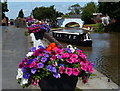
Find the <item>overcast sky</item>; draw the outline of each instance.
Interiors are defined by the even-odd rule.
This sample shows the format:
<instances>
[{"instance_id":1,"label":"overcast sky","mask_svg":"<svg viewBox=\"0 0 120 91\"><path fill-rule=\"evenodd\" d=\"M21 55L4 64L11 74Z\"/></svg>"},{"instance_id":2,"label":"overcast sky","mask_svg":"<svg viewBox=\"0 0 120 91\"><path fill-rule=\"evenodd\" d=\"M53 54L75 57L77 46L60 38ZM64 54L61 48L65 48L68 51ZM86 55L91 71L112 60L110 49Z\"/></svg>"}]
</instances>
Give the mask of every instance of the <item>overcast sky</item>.
<instances>
[{"instance_id":1,"label":"overcast sky","mask_svg":"<svg viewBox=\"0 0 120 91\"><path fill-rule=\"evenodd\" d=\"M69 12L68 9L68 7L72 5L77 3L82 7L89 2L94 1L97 3L97 0L83 0L84 2L81 2L82 0L78 1L79 0L64 0L64 1L64 2L62 0L46 0L42 1L44 0L25 0L24 1L29 1L27 2L18 2L19 0L12 0L8 0L8 6L9 12L6 13L6 16L8 16L10 20L11 18L14 19L18 16L18 12L21 10L19 9L23 9L25 16L25 17L29 16L33 8L34 10L35 7L39 7L43 6L48 7L52 5L55 5L55 9L58 11L65 13ZM23 1L23 0L21 0L19 1ZM48 2L48 1L52 1L50 2ZM16 2L11 2L14 1ZM65 2L66 1L67 1L69 2ZM46 3L45 1L46 1L47 1ZM61 1L63 2L59 2Z\"/></svg>"}]
</instances>

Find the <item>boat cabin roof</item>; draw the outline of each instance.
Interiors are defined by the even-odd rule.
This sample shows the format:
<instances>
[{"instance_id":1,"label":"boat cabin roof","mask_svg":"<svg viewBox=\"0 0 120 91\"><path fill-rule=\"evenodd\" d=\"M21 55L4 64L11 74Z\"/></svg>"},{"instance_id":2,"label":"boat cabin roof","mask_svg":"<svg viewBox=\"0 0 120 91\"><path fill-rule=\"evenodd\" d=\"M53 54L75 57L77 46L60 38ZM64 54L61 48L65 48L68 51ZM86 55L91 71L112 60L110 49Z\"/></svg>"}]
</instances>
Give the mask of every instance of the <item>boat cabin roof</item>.
<instances>
[{"instance_id":1,"label":"boat cabin roof","mask_svg":"<svg viewBox=\"0 0 120 91\"><path fill-rule=\"evenodd\" d=\"M67 32L59 31L52 31L55 33L61 33L68 34L79 35L84 33L71 32Z\"/></svg>"}]
</instances>

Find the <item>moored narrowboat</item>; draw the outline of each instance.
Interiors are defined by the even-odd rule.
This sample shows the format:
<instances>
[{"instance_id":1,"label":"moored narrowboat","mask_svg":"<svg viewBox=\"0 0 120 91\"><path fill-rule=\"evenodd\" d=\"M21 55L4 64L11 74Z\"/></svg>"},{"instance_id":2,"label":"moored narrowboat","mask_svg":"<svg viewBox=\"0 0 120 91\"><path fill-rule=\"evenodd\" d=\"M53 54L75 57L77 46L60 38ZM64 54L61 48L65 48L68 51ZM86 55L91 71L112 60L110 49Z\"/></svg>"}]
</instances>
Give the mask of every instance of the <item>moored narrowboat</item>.
<instances>
[{"instance_id":1,"label":"moored narrowboat","mask_svg":"<svg viewBox=\"0 0 120 91\"><path fill-rule=\"evenodd\" d=\"M92 46L92 39L90 38L88 33L84 33L70 32L57 31L53 31L52 34L54 38L60 41L69 43L73 44L77 44L83 46Z\"/></svg>"}]
</instances>

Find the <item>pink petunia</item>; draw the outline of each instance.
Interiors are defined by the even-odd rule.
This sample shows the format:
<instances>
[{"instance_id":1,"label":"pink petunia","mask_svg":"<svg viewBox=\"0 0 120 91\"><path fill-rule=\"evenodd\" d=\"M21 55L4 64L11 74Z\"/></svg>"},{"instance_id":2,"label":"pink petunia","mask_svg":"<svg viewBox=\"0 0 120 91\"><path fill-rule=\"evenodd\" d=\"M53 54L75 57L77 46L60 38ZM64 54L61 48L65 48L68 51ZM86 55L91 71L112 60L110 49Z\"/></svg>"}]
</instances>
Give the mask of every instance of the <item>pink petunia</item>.
<instances>
[{"instance_id":1,"label":"pink petunia","mask_svg":"<svg viewBox=\"0 0 120 91\"><path fill-rule=\"evenodd\" d=\"M78 76L78 75L80 71L79 72L78 68L73 68L73 75Z\"/></svg>"},{"instance_id":2,"label":"pink petunia","mask_svg":"<svg viewBox=\"0 0 120 91\"><path fill-rule=\"evenodd\" d=\"M67 62L72 64L74 61L74 59L66 59Z\"/></svg>"},{"instance_id":3,"label":"pink petunia","mask_svg":"<svg viewBox=\"0 0 120 91\"><path fill-rule=\"evenodd\" d=\"M27 62L27 59L26 58L21 61L23 62Z\"/></svg>"},{"instance_id":4,"label":"pink petunia","mask_svg":"<svg viewBox=\"0 0 120 91\"><path fill-rule=\"evenodd\" d=\"M21 68L23 67L23 63L19 63L18 65L20 69Z\"/></svg>"},{"instance_id":5,"label":"pink petunia","mask_svg":"<svg viewBox=\"0 0 120 91\"><path fill-rule=\"evenodd\" d=\"M84 62L80 62L81 68L82 70L87 71L87 67L85 63Z\"/></svg>"},{"instance_id":6,"label":"pink petunia","mask_svg":"<svg viewBox=\"0 0 120 91\"><path fill-rule=\"evenodd\" d=\"M29 64L26 62L24 62L24 67L29 68Z\"/></svg>"},{"instance_id":7,"label":"pink petunia","mask_svg":"<svg viewBox=\"0 0 120 91\"><path fill-rule=\"evenodd\" d=\"M82 53L82 50L76 50L76 52L81 53Z\"/></svg>"},{"instance_id":8,"label":"pink petunia","mask_svg":"<svg viewBox=\"0 0 120 91\"><path fill-rule=\"evenodd\" d=\"M82 61L86 61L87 60L85 55L82 53L81 53L80 57L84 60Z\"/></svg>"},{"instance_id":9,"label":"pink petunia","mask_svg":"<svg viewBox=\"0 0 120 91\"><path fill-rule=\"evenodd\" d=\"M37 82L35 81L31 84L35 86L36 84L37 86Z\"/></svg>"},{"instance_id":10,"label":"pink petunia","mask_svg":"<svg viewBox=\"0 0 120 91\"><path fill-rule=\"evenodd\" d=\"M85 76L83 76L82 79L82 81L84 84L88 82L88 78Z\"/></svg>"},{"instance_id":11,"label":"pink petunia","mask_svg":"<svg viewBox=\"0 0 120 91\"><path fill-rule=\"evenodd\" d=\"M72 68L68 68L67 66L65 73L68 74L69 77L72 73Z\"/></svg>"},{"instance_id":12,"label":"pink petunia","mask_svg":"<svg viewBox=\"0 0 120 91\"><path fill-rule=\"evenodd\" d=\"M71 58L69 59L73 61L71 62L77 63L78 61L78 59L74 58L69 57Z\"/></svg>"},{"instance_id":13,"label":"pink petunia","mask_svg":"<svg viewBox=\"0 0 120 91\"><path fill-rule=\"evenodd\" d=\"M56 55L62 54L63 52L64 51L60 49L56 49L55 52Z\"/></svg>"},{"instance_id":14,"label":"pink petunia","mask_svg":"<svg viewBox=\"0 0 120 91\"><path fill-rule=\"evenodd\" d=\"M88 67L88 71L91 73L93 73L93 71L92 67Z\"/></svg>"},{"instance_id":15,"label":"pink petunia","mask_svg":"<svg viewBox=\"0 0 120 91\"><path fill-rule=\"evenodd\" d=\"M36 66L37 65L35 61L34 61L28 66L31 68Z\"/></svg>"},{"instance_id":16,"label":"pink petunia","mask_svg":"<svg viewBox=\"0 0 120 91\"><path fill-rule=\"evenodd\" d=\"M60 56L63 58L68 58L70 55L68 53L64 53Z\"/></svg>"},{"instance_id":17,"label":"pink petunia","mask_svg":"<svg viewBox=\"0 0 120 91\"><path fill-rule=\"evenodd\" d=\"M56 60L56 56L54 55L52 55L51 59L54 60Z\"/></svg>"},{"instance_id":18,"label":"pink petunia","mask_svg":"<svg viewBox=\"0 0 120 91\"><path fill-rule=\"evenodd\" d=\"M60 69L60 74L63 74L63 72L65 68L63 67L64 66L60 67L59 71Z\"/></svg>"},{"instance_id":19,"label":"pink petunia","mask_svg":"<svg viewBox=\"0 0 120 91\"><path fill-rule=\"evenodd\" d=\"M78 57L78 55L74 54L72 54L70 58L72 58L77 59Z\"/></svg>"}]
</instances>

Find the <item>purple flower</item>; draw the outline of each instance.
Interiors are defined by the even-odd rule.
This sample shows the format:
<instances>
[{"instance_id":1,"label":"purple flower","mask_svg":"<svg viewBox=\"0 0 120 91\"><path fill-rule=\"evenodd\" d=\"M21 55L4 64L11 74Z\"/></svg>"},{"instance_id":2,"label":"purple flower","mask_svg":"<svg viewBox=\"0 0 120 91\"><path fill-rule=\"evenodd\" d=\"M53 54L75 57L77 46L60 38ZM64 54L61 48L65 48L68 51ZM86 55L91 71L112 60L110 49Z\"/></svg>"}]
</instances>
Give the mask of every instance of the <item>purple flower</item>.
<instances>
[{"instance_id":1,"label":"purple flower","mask_svg":"<svg viewBox=\"0 0 120 91\"><path fill-rule=\"evenodd\" d=\"M69 53L72 53L71 49L67 48L66 47L66 51Z\"/></svg>"},{"instance_id":2,"label":"purple flower","mask_svg":"<svg viewBox=\"0 0 120 91\"><path fill-rule=\"evenodd\" d=\"M57 73L53 73L53 77L58 78L60 78L60 74L59 74L56 72Z\"/></svg>"},{"instance_id":3,"label":"purple flower","mask_svg":"<svg viewBox=\"0 0 120 91\"><path fill-rule=\"evenodd\" d=\"M50 65L49 65L45 68L50 71L51 71L52 66Z\"/></svg>"},{"instance_id":4,"label":"purple flower","mask_svg":"<svg viewBox=\"0 0 120 91\"><path fill-rule=\"evenodd\" d=\"M26 72L27 71L25 67L22 67L22 72Z\"/></svg>"},{"instance_id":5,"label":"purple flower","mask_svg":"<svg viewBox=\"0 0 120 91\"><path fill-rule=\"evenodd\" d=\"M46 49L43 47L43 46L39 45L38 48Z\"/></svg>"},{"instance_id":6,"label":"purple flower","mask_svg":"<svg viewBox=\"0 0 120 91\"><path fill-rule=\"evenodd\" d=\"M47 54L43 54L44 57L49 57L49 55Z\"/></svg>"},{"instance_id":7,"label":"purple flower","mask_svg":"<svg viewBox=\"0 0 120 91\"><path fill-rule=\"evenodd\" d=\"M32 23L34 21L32 20L28 20L29 23Z\"/></svg>"},{"instance_id":8,"label":"purple flower","mask_svg":"<svg viewBox=\"0 0 120 91\"><path fill-rule=\"evenodd\" d=\"M59 63L60 67L64 67L64 64L60 64Z\"/></svg>"},{"instance_id":9,"label":"purple flower","mask_svg":"<svg viewBox=\"0 0 120 91\"><path fill-rule=\"evenodd\" d=\"M26 79L27 79L31 76L30 75L29 73L25 73L24 75L23 73L23 78Z\"/></svg>"},{"instance_id":10,"label":"purple flower","mask_svg":"<svg viewBox=\"0 0 120 91\"><path fill-rule=\"evenodd\" d=\"M43 68L45 66L43 65L45 64L41 63L36 64L38 65L38 68Z\"/></svg>"},{"instance_id":11,"label":"purple flower","mask_svg":"<svg viewBox=\"0 0 120 91\"><path fill-rule=\"evenodd\" d=\"M48 51L44 50L45 53L50 53Z\"/></svg>"},{"instance_id":12,"label":"purple flower","mask_svg":"<svg viewBox=\"0 0 120 91\"><path fill-rule=\"evenodd\" d=\"M31 73L35 74L36 70L36 68L32 68L31 71Z\"/></svg>"},{"instance_id":13,"label":"purple flower","mask_svg":"<svg viewBox=\"0 0 120 91\"><path fill-rule=\"evenodd\" d=\"M60 59L61 59L63 58L59 55L56 56Z\"/></svg>"},{"instance_id":14,"label":"purple flower","mask_svg":"<svg viewBox=\"0 0 120 91\"><path fill-rule=\"evenodd\" d=\"M27 63L30 64L32 63L33 59L29 59Z\"/></svg>"},{"instance_id":15,"label":"purple flower","mask_svg":"<svg viewBox=\"0 0 120 91\"><path fill-rule=\"evenodd\" d=\"M34 52L36 49L36 47L32 47L31 49L30 47L30 51Z\"/></svg>"},{"instance_id":16,"label":"purple flower","mask_svg":"<svg viewBox=\"0 0 120 91\"><path fill-rule=\"evenodd\" d=\"M55 67L51 67L50 71L55 72L57 71Z\"/></svg>"},{"instance_id":17,"label":"purple flower","mask_svg":"<svg viewBox=\"0 0 120 91\"><path fill-rule=\"evenodd\" d=\"M38 58L34 58L33 61L36 61L37 59Z\"/></svg>"},{"instance_id":18,"label":"purple flower","mask_svg":"<svg viewBox=\"0 0 120 91\"><path fill-rule=\"evenodd\" d=\"M47 58L46 57L42 57L41 60L42 62L46 62L47 60Z\"/></svg>"}]
</instances>

